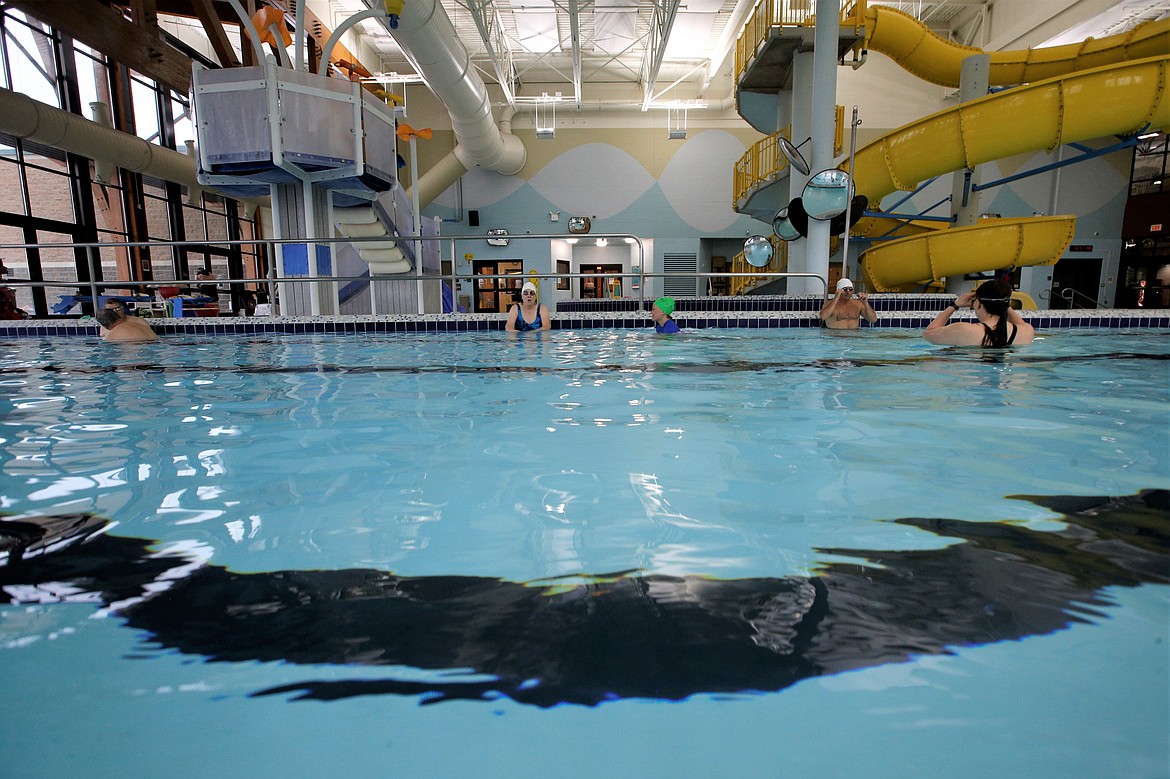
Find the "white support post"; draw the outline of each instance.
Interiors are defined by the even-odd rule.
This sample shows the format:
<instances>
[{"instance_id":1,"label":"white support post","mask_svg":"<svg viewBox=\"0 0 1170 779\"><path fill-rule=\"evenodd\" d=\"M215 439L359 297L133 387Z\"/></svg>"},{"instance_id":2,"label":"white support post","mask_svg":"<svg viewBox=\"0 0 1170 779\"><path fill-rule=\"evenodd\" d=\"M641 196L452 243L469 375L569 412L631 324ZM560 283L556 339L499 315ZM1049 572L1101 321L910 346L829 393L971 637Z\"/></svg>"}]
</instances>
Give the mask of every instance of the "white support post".
<instances>
[{"instance_id":1,"label":"white support post","mask_svg":"<svg viewBox=\"0 0 1170 779\"><path fill-rule=\"evenodd\" d=\"M409 142L410 148L412 183L413 232L417 235L421 235L421 217L417 162L417 146L416 137L412 134ZM423 265L421 240L414 240L415 274L422 277ZM416 282L418 313L425 313L425 302L423 281L420 277Z\"/></svg>"}]
</instances>

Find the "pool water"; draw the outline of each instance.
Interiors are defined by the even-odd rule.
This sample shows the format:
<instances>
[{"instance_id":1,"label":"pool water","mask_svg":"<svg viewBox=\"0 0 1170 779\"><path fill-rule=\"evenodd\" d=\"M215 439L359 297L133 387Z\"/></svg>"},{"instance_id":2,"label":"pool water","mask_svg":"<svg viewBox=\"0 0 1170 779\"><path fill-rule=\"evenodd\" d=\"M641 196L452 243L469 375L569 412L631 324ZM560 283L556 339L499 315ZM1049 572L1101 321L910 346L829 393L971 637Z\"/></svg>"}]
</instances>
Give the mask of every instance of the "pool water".
<instances>
[{"instance_id":1,"label":"pool water","mask_svg":"<svg viewBox=\"0 0 1170 779\"><path fill-rule=\"evenodd\" d=\"M593 330L520 334L178 336L143 345L31 340L0 343L0 506L16 539L0 572L0 745L12 776L240 775L543 776L790 776L1165 776L1170 773L1170 506L1170 342L1165 331L1046 331L1034 345L1011 351L933 347L911 332L708 330L665 339L646 332Z\"/></svg>"}]
</instances>

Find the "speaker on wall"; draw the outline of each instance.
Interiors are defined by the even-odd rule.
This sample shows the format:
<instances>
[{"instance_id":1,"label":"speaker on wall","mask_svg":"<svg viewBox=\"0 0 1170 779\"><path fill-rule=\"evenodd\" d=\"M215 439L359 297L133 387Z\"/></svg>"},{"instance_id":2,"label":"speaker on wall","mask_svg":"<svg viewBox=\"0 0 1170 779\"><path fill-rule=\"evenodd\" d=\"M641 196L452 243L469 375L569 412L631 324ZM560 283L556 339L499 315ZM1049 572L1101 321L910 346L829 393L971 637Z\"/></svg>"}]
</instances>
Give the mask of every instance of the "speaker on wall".
<instances>
[{"instance_id":1,"label":"speaker on wall","mask_svg":"<svg viewBox=\"0 0 1170 779\"><path fill-rule=\"evenodd\" d=\"M468 213L469 225L472 227L479 227L480 223L478 210L469 210Z\"/></svg>"}]
</instances>

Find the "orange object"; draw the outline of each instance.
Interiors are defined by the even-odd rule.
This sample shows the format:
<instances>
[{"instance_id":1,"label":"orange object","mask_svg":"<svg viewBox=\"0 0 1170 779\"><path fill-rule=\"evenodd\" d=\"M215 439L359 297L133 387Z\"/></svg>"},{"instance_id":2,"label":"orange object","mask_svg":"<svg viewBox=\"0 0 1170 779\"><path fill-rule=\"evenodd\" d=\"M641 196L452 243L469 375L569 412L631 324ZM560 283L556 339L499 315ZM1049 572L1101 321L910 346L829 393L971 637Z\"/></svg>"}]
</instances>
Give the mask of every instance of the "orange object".
<instances>
[{"instance_id":1,"label":"orange object","mask_svg":"<svg viewBox=\"0 0 1170 779\"><path fill-rule=\"evenodd\" d=\"M410 125L404 123L399 125L396 131L398 138L404 141L409 141L412 136L427 140L432 139L432 132L431 128L426 128L415 131Z\"/></svg>"},{"instance_id":2,"label":"orange object","mask_svg":"<svg viewBox=\"0 0 1170 779\"><path fill-rule=\"evenodd\" d=\"M180 288L176 286L164 286L159 288L159 293L164 299L178 296L180 293Z\"/></svg>"},{"instance_id":3,"label":"orange object","mask_svg":"<svg viewBox=\"0 0 1170 779\"><path fill-rule=\"evenodd\" d=\"M256 12L251 18L258 31L261 43L270 43L276 46L288 47L291 43L292 38L284 19L284 13L280 10L271 6L265 6ZM277 42L271 29L274 24L281 37L281 42Z\"/></svg>"},{"instance_id":4,"label":"orange object","mask_svg":"<svg viewBox=\"0 0 1170 779\"><path fill-rule=\"evenodd\" d=\"M351 81L357 80L360 78L369 78L372 74L365 68L361 65L357 63L342 59L338 59L335 63L338 67L346 71Z\"/></svg>"}]
</instances>

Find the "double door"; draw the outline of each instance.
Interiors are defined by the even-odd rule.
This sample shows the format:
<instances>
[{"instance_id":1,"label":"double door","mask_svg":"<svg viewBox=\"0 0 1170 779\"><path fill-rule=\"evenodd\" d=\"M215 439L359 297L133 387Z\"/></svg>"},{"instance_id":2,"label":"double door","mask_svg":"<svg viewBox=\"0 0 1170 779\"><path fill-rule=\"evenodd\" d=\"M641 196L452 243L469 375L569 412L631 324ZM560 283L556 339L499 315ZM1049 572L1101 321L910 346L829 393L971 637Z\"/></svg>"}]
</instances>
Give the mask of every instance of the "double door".
<instances>
[{"instance_id":1,"label":"double door","mask_svg":"<svg viewBox=\"0 0 1170 779\"><path fill-rule=\"evenodd\" d=\"M504 274L514 275L516 278L477 278L476 283L474 312L479 313L506 313L513 302L518 302L523 280L523 260L486 260L473 262L473 270L477 277Z\"/></svg>"},{"instance_id":2,"label":"double door","mask_svg":"<svg viewBox=\"0 0 1170 779\"><path fill-rule=\"evenodd\" d=\"M579 294L582 299L619 298L623 296L621 274L624 267L620 264L582 264L580 269L582 274L596 274L581 276Z\"/></svg>"}]
</instances>

